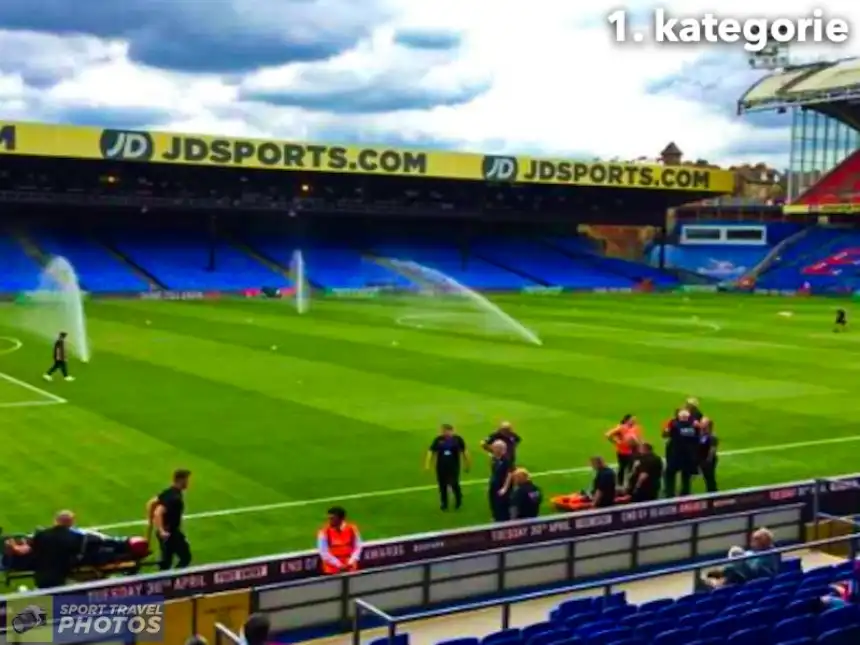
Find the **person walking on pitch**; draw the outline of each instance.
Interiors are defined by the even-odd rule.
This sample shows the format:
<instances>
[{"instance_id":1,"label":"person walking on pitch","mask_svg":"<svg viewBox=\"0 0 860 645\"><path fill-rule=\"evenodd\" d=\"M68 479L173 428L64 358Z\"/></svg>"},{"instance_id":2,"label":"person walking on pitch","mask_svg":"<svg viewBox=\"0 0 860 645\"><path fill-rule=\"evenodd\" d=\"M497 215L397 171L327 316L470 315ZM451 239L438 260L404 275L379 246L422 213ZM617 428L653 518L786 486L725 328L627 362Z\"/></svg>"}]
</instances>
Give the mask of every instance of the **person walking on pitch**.
<instances>
[{"instance_id":1,"label":"person walking on pitch","mask_svg":"<svg viewBox=\"0 0 860 645\"><path fill-rule=\"evenodd\" d=\"M61 331L53 347L53 366L44 374L43 378L47 381L53 381L53 375L56 371L60 371L66 381L73 381L75 377L69 376L66 357L66 343L67 333Z\"/></svg>"}]
</instances>

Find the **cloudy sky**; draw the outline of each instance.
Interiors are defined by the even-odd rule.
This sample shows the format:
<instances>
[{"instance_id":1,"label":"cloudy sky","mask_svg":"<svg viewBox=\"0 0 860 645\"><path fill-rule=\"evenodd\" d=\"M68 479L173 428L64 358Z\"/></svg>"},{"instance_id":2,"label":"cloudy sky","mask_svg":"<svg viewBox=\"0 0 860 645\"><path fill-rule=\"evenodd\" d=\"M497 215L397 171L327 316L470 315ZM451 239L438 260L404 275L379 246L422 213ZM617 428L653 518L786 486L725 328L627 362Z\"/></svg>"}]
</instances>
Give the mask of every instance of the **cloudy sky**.
<instances>
[{"instance_id":1,"label":"cloudy sky","mask_svg":"<svg viewBox=\"0 0 860 645\"><path fill-rule=\"evenodd\" d=\"M778 116L736 117L735 100L761 74L750 70L741 46L615 44L605 18L618 5L602 0L301 0L4 0L0 4L0 118L335 142L376 142L497 152L541 153L593 158L654 156L671 139L689 156L723 163L763 161L784 165L788 139L787 122ZM756 0L757 15L776 17L806 14L817 6L791 0ZM799 60L860 54L860 38L840 47L800 45L792 51ZM857 0L828 0L829 14L860 22ZM700 15L709 5L701 0L677 0L662 5L680 15ZM749 1L720 0L721 15L742 17ZM647 20L650 5L633 0L634 20Z\"/></svg>"}]
</instances>

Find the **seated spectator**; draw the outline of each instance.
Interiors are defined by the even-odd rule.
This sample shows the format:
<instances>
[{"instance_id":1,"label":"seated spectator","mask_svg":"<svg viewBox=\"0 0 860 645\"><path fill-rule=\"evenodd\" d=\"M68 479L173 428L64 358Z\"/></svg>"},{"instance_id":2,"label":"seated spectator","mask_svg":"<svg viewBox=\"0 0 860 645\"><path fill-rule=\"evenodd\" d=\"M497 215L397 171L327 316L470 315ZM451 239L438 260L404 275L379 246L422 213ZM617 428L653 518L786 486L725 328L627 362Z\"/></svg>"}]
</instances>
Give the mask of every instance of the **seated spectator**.
<instances>
[{"instance_id":1,"label":"seated spectator","mask_svg":"<svg viewBox=\"0 0 860 645\"><path fill-rule=\"evenodd\" d=\"M260 613L250 615L244 625L242 631L242 638L244 645L264 645L268 642L271 626L270 621L267 615Z\"/></svg>"},{"instance_id":2,"label":"seated spectator","mask_svg":"<svg viewBox=\"0 0 860 645\"><path fill-rule=\"evenodd\" d=\"M740 547L733 547L729 550L728 557L734 559L761 553L760 557L750 557L728 565L720 570L710 572L701 580L701 584L696 586L700 589L711 589L728 585L741 584L752 579L776 575L780 570L781 559L779 553L767 553L774 547L773 534L768 529L760 528L753 533L750 540L750 550L746 551Z\"/></svg>"}]
</instances>

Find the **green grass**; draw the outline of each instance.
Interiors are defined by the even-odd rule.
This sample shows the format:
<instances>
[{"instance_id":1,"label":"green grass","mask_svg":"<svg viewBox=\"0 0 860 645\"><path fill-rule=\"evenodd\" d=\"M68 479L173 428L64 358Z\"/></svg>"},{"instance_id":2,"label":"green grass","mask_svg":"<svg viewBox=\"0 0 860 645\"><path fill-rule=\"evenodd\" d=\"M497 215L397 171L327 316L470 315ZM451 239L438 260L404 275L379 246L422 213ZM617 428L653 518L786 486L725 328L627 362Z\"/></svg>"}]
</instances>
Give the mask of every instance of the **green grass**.
<instances>
[{"instance_id":1,"label":"green grass","mask_svg":"<svg viewBox=\"0 0 860 645\"><path fill-rule=\"evenodd\" d=\"M511 420L524 438L519 460L534 472L583 468L593 452L612 453L601 434L625 412L638 414L649 437L656 439L663 421L688 395L698 396L729 453L719 468L724 489L856 471L854 422L860 409L855 387L860 373L860 333L834 334L831 329L834 301L705 295L649 295L503 296L495 301L542 336L545 346L537 347L478 331L479 317L461 312L452 316L416 302L316 301L310 314L300 317L284 302L235 300L199 302L94 301L86 305L95 358L89 365L73 365L78 381L45 383L39 378L50 357L50 345L10 326L15 305L0 306L0 335L22 340L21 349L0 355L0 371L69 400L66 404L13 408L3 405L45 399L9 381L0 381L0 427L3 437L5 475L0 481L0 525L7 530L30 530L62 506L74 509L84 527L130 523L143 518L145 501L167 483L171 470L182 465L195 471L187 505L190 514L272 504L279 508L188 520L187 529L198 563L312 547L327 508L340 498L369 539L486 522L485 459L476 446L500 419ZM454 422L473 450L476 464L463 511L445 514L438 510L432 475L422 470L423 456L439 422ZM548 495L586 487L588 474L581 472L541 476L539 482ZM396 317L429 312L418 330L395 322ZM374 492L415 487L428 488L385 495ZM130 534L142 529L127 525L113 531ZM0 339L0 352L14 346ZM814 444L836 438L847 442ZM774 449L795 442L805 446Z\"/></svg>"}]
</instances>

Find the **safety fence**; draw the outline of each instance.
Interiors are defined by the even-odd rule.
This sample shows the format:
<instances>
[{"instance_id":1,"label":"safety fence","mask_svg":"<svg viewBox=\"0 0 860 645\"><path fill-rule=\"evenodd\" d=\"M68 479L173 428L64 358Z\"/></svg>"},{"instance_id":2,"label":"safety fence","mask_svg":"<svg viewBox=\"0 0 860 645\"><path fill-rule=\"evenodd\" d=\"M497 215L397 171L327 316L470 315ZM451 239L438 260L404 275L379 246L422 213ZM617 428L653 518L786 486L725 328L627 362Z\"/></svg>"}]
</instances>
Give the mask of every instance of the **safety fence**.
<instances>
[{"instance_id":1,"label":"safety fence","mask_svg":"<svg viewBox=\"0 0 860 645\"><path fill-rule=\"evenodd\" d=\"M499 630L511 628L511 610L513 605L561 595L593 591L609 596L617 586L683 573L691 574L694 589L703 570L712 569L761 557L761 552L734 558L724 558L678 566L648 572L616 577L598 581L570 585L565 587L518 595L502 599L468 603L456 606L394 615L361 598L353 600L354 618L352 638L353 645L361 645L361 639L369 616L384 623L389 644L394 645L401 625L424 620L496 608L500 609ZM809 542L799 547L805 550L830 550L835 546L843 546L849 559L854 560L860 548L860 529L850 534ZM774 549L768 552L772 554L788 554L799 550L797 544Z\"/></svg>"},{"instance_id":2,"label":"safety fence","mask_svg":"<svg viewBox=\"0 0 860 645\"><path fill-rule=\"evenodd\" d=\"M166 625L160 637L165 645L182 645L191 634L199 634L211 642L219 638L218 624L236 634L252 612L267 613L274 631L292 639L349 631L355 624L355 600L359 599L391 615L473 602L479 599L510 597L540 589L560 589L578 583L720 557L733 545L745 545L753 527L768 526L781 544L798 544L813 539L836 538L856 531L854 523L830 520L860 508L860 473L831 480L813 480L592 511L366 543L360 572L326 577L313 572L319 560L314 552L294 553L71 586L45 593L29 592L0 598L0 626L10 625L16 613L33 604L48 607L71 598L97 603L119 598L156 597L163 605ZM0 638L12 643L27 641L11 629L1 629ZM84 634L67 645L85 645L98 640Z\"/></svg>"}]
</instances>

